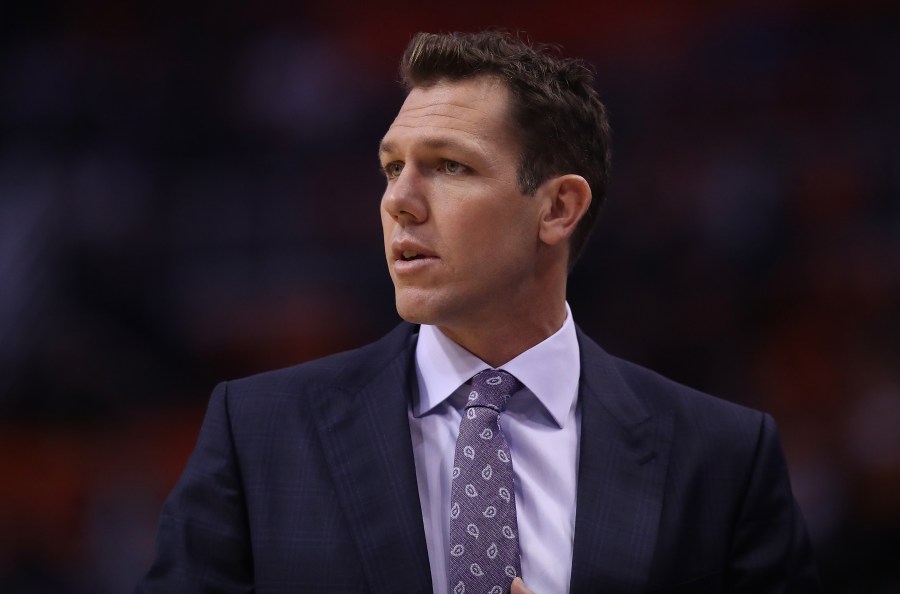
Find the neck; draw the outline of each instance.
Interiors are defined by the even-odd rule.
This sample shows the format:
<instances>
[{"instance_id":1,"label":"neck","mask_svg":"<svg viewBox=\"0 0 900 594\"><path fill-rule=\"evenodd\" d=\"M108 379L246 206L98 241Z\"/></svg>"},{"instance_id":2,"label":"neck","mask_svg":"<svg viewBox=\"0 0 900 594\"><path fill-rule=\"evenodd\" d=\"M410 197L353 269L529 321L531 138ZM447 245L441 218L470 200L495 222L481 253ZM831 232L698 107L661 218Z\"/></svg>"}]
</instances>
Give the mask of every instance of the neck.
<instances>
[{"instance_id":1,"label":"neck","mask_svg":"<svg viewBox=\"0 0 900 594\"><path fill-rule=\"evenodd\" d=\"M465 327L442 325L437 326L446 336L494 368L499 367L541 342L559 330L565 321L566 315L564 294L562 298L537 310L517 311L513 308L501 319L484 320Z\"/></svg>"}]
</instances>

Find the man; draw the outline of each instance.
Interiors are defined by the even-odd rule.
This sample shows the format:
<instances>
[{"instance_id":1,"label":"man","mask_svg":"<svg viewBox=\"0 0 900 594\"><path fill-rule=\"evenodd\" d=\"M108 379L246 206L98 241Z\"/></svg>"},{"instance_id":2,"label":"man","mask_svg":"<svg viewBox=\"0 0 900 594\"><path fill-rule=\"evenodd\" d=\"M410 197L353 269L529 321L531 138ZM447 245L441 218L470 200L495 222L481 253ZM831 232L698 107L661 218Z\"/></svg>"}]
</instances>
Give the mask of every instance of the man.
<instances>
[{"instance_id":1,"label":"man","mask_svg":"<svg viewBox=\"0 0 900 594\"><path fill-rule=\"evenodd\" d=\"M379 155L387 181L381 207L386 255L399 313L407 321L381 340L356 351L217 386L195 450L162 513L156 561L138 592L527 592L523 583L539 594L602 592L814 592L818 589L805 527L793 498L774 424L768 416L696 392L608 354L578 330L565 300L567 275L584 244L607 187L610 130L587 68L499 32L465 35L416 35L405 52L401 70L409 94L381 143Z\"/></svg>"}]
</instances>

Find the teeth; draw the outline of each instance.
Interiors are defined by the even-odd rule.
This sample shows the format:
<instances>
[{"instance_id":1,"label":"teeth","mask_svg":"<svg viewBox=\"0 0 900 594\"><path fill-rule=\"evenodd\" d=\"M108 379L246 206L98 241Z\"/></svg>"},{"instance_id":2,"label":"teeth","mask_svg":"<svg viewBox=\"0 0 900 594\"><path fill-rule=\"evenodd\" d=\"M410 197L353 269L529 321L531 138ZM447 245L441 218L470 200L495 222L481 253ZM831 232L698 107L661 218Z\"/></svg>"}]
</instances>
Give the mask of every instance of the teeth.
<instances>
[{"instance_id":1,"label":"teeth","mask_svg":"<svg viewBox=\"0 0 900 594\"><path fill-rule=\"evenodd\" d=\"M415 258L418 254L417 252L411 251L403 251L402 254L403 259L407 259L406 260Z\"/></svg>"}]
</instances>

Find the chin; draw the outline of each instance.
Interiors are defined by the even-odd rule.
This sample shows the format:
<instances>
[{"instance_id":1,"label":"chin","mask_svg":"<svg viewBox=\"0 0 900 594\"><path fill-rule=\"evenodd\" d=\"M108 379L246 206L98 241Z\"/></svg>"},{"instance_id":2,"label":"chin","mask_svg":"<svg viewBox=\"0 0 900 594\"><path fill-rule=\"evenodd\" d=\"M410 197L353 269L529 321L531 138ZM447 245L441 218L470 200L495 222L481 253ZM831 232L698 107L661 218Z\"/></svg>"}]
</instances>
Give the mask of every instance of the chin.
<instances>
[{"instance_id":1,"label":"chin","mask_svg":"<svg viewBox=\"0 0 900 594\"><path fill-rule=\"evenodd\" d=\"M424 295L417 291L409 289L396 291L395 300L396 309L400 317L406 321L415 324L422 324L433 325L437 324L440 317L438 309L435 305L433 296Z\"/></svg>"},{"instance_id":2,"label":"chin","mask_svg":"<svg viewBox=\"0 0 900 594\"><path fill-rule=\"evenodd\" d=\"M396 303L396 309L400 317L407 322L415 324L432 324L431 317L426 314L421 308L412 306L406 303L402 303L399 298Z\"/></svg>"}]
</instances>

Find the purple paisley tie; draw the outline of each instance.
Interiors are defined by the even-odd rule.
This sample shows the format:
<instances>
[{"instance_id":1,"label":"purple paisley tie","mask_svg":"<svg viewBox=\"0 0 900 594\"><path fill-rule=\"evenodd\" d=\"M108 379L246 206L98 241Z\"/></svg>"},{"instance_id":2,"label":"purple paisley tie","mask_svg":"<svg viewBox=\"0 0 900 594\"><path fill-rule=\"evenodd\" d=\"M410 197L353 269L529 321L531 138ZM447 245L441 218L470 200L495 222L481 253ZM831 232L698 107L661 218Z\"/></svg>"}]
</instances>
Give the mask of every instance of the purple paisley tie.
<instances>
[{"instance_id":1,"label":"purple paisley tie","mask_svg":"<svg viewBox=\"0 0 900 594\"><path fill-rule=\"evenodd\" d=\"M524 387L515 377L505 371L489 369L474 375L471 384L471 389L460 426L452 474L450 522L450 583L452 594L505 594L509 591L513 578L520 574L520 554L511 457L508 444L500 429L499 418L511 395Z\"/></svg>"}]
</instances>

